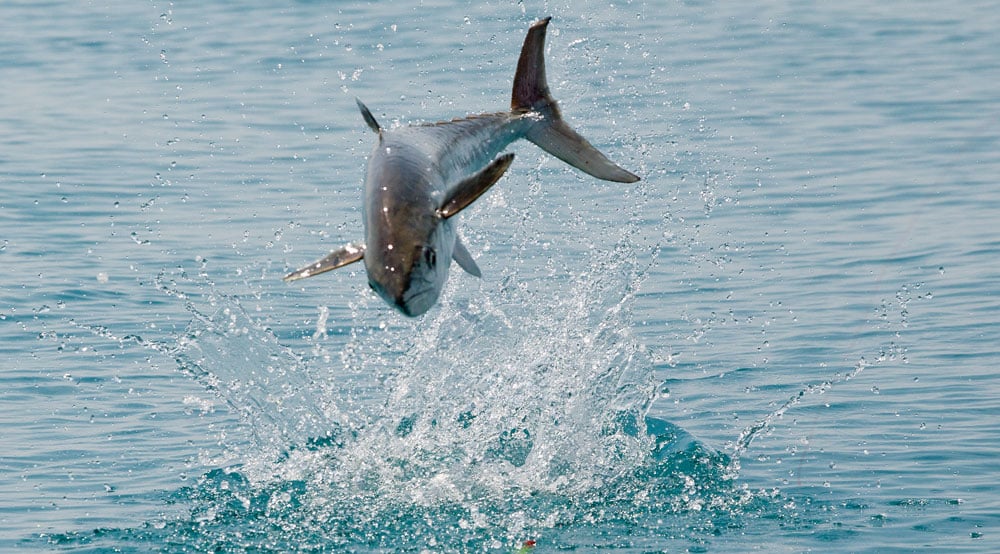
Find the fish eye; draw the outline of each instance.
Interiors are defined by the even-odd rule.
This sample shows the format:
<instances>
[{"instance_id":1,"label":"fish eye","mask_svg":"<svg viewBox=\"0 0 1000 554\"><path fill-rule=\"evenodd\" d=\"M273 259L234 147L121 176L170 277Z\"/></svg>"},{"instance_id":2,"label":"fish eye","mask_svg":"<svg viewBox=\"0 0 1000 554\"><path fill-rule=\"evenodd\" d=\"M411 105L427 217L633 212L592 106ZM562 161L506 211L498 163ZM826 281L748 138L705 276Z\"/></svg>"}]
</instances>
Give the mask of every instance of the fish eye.
<instances>
[{"instance_id":1,"label":"fish eye","mask_svg":"<svg viewBox=\"0 0 1000 554\"><path fill-rule=\"evenodd\" d=\"M433 248L429 247L424 247L423 254L424 260L429 267L436 267L436 252Z\"/></svg>"}]
</instances>

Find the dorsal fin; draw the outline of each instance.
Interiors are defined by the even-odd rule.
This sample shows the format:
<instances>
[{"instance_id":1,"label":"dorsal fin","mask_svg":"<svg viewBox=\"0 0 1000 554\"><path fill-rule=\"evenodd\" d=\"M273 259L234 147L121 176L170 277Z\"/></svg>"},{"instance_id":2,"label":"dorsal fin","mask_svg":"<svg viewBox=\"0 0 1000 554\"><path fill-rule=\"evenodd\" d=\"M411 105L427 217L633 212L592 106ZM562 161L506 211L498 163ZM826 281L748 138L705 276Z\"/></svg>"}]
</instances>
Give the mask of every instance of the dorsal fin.
<instances>
[{"instance_id":1,"label":"dorsal fin","mask_svg":"<svg viewBox=\"0 0 1000 554\"><path fill-rule=\"evenodd\" d=\"M368 108L362 103L360 99L356 98L356 103L360 110L364 120L367 125L374 131L381 134L382 129Z\"/></svg>"}]
</instances>

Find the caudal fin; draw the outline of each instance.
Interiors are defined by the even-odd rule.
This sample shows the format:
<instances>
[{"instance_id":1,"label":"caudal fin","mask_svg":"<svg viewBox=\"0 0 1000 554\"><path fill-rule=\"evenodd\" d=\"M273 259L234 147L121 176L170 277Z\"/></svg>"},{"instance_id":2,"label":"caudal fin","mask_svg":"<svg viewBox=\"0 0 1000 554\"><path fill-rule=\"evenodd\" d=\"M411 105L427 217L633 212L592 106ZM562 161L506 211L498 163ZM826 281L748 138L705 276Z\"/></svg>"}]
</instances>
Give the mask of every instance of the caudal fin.
<instances>
[{"instance_id":1,"label":"caudal fin","mask_svg":"<svg viewBox=\"0 0 1000 554\"><path fill-rule=\"evenodd\" d=\"M511 107L512 111L523 113L536 112L541 118L524 134L526 138L550 154L593 176L604 180L629 183L638 181L639 177L616 165L564 122L556 101L551 95L546 80L544 57L544 45L547 26L551 18L547 17L535 23L530 27L522 47L513 84Z\"/></svg>"}]
</instances>

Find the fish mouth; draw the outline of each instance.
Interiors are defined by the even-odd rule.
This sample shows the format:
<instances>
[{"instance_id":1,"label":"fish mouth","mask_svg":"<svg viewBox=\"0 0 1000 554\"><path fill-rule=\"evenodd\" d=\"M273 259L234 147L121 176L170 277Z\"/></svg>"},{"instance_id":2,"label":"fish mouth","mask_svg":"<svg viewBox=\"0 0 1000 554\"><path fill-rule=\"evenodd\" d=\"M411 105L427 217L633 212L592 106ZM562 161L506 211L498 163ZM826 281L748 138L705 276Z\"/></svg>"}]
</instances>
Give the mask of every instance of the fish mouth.
<instances>
[{"instance_id":1,"label":"fish mouth","mask_svg":"<svg viewBox=\"0 0 1000 554\"><path fill-rule=\"evenodd\" d=\"M425 288L411 294L408 290L395 300L394 304L400 312L410 317L415 317L425 314L435 303L438 296L433 288Z\"/></svg>"},{"instance_id":2,"label":"fish mouth","mask_svg":"<svg viewBox=\"0 0 1000 554\"><path fill-rule=\"evenodd\" d=\"M404 315L411 317L417 317L427 312L435 303L439 295L433 287L425 287L415 290L411 288L398 293L390 290L375 281L369 281L369 287L388 303L393 306Z\"/></svg>"}]
</instances>

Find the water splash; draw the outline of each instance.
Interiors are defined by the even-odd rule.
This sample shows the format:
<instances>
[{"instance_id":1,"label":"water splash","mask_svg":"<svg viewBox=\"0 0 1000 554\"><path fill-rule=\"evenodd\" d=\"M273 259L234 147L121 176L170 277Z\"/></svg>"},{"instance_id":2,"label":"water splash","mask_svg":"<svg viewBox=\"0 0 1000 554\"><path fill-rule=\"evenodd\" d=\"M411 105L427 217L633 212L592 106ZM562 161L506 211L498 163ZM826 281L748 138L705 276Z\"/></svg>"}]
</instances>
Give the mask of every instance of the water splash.
<instances>
[{"instance_id":1,"label":"water splash","mask_svg":"<svg viewBox=\"0 0 1000 554\"><path fill-rule=\"evenodd\" d=\"M505 276L493 290L465 297L449 290L443 307L429 318L351 335L341 357L315 354L308 359L281 345L271 330L248 314L237 297L211 294L208 315L174 287L163 286L163 292L183 299L194 318L174 346L154 345L226 401L250 432L244 442L232 441L232 465L209 472L187 493L195 505L191 520L166 522L163 533L192 536L209 545L253 520L275 531L247 541L259 545L309 540L386 548L440 541L486 548L505 548L564 527L603 521L631 525L664 513L730 513L748 501L744 493L732 489L723 473L729 459L706 449L673 424L646 416L657 395L650 357L633 333L632 304L649 266L639 264L630 226L611 249L593 252L586 267L556 286ZM386 389L360 402L359 386Z\"/></svg>"},{"instance_id":2,"label":"water splash","mask_svg":"<svg viewBox=\"0 0 1000 554\"><path fill-rule=\"evenodd\" d=\"M182 369L204 381L244 414L244 420L258 432L256 448L304 443L305 436L322 436L345 424L354 437L322 471L377 475L382 495L409 495L408 501L426 503L453 497L448 491L483 489L482 494L502 494L512 487L528 492L586 490L614 478L646 457L652 447L642 419L657 394L648 355L631 333L631 304L641 277L627 236L615 249L595 256L592 266L572 279L567 293L531 288L511 277L499 284L497 293L476 304L464 300L440 310L434 318L384 331L383 336L357 335L350 346L366 372L384 373L388 394L374 416L345 421L337 404L346 391L325 389L302 358L280 345L268 329L257 327L233 297L225 297L213 316L195 318L177 346ZM385 343L395 344L402 354L388 359L383 351Z\"/></svg>"}]
</instances>

